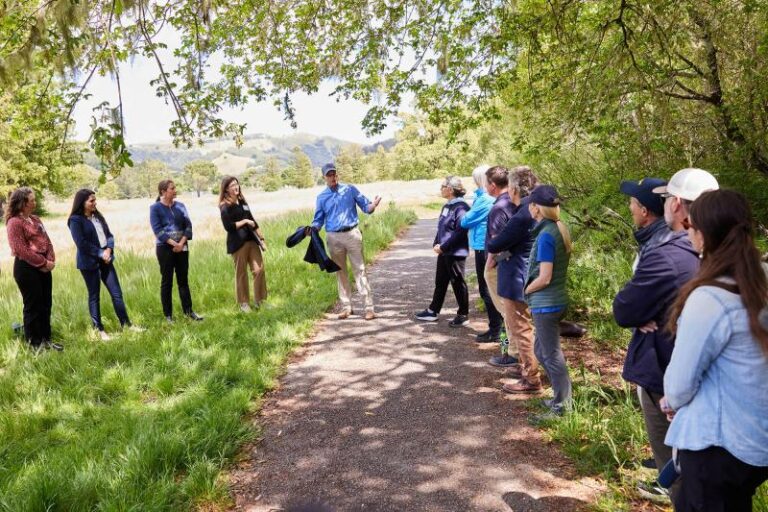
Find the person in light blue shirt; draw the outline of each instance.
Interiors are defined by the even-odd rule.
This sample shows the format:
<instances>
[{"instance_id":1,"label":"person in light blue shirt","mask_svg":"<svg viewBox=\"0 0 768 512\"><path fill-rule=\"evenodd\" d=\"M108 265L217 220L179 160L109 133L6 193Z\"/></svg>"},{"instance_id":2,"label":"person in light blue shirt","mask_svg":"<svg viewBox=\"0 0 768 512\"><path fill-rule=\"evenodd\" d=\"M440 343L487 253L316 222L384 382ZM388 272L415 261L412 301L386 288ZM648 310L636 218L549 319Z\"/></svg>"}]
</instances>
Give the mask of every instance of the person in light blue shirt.
<instances>
[{"instance_id":1,"label":"person in light blue shirt","mask_svg":"<svg viewBox=\"0 0 768 512\"><path fill-rule=\"evenodd\" d=\"M373 295L366 273L363 254L362 234L358 227L358 208L366 214L372 214L382 199L377 195L372 202L353 185L338 182L337 169L332 162L323 166L322 171L327 187L317 196L315 214L310 228L319 231L325 225L329 252L332 259L342 270L336 273L342 310L338 317L340 319L348 318L353 312L351 302L352 292L347 271L347 256L352 267L357 289L364 299L365 320L375 319Z\"/></svg>"},{"instance_id":2,"label":"person in light blue shirt","mask_svg":"<svg viewBox=\"0 0 768 512\"><path fill-rule=\"evenodd\" d=\"M485 306L489 322L487 330L476 337L476 341L481 343L494 342L499 342L500 334L504 319L494 305L484 276L486 261L486 247L487 219L495 199L486 192L486 173L490 166L486 165L480 165L474 169L472 175L477 188L471 208L461 219L461 228L468 229L470 248L475 252L475 263L479 292Z\"/></svg>"},{"instance_id":3,"label":"person in light blue shirt","mask_svg":"<svg viewBox=\"0 0 768 512\"><path fill-rule=\"evenodd\" d=\"M768 324L768 281L755 244L752 215L746 199L738 191L714 190L703 194L691 205L689 218L684 223L693 246L702 256L699 272L680 292L671 310L668 328L676 334L676 343L664 377L664 396L659 405L672 421L665 440L666 444L677 450L682 485L674 500L675 511L752 511L752 495L758 486L768 479Z\"/></svg>"}]
</instances>

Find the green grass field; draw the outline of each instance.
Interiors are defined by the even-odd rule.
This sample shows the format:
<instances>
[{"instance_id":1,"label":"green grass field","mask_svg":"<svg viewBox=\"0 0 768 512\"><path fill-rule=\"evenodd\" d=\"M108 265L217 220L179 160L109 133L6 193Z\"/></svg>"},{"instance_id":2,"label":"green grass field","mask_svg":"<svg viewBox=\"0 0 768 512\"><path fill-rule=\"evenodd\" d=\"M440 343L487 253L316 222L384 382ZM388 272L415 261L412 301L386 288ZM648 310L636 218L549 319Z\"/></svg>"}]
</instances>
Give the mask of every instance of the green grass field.
<instances>
[{"instance_id":1,"label":"green grass field","mask_svg":"<svg viewBox=\"0 0 768 512\"><path fill-rule=\"evenodd\" d=\"M159 301L159 273L155 257L120 252L119 238L116 264L132 321L149 329L144 333L121 333L108 343L96 341L88 318L85 286L71 256L60 260L54 274L53 337L65 345L65 352L34 355L21 340L13 338L9 323L21 318L21 299L10 272L4 269L0 277L0 433L0 511L163 510L216 510L227 506L229 498L222 472L243 445L258 434L246 417L258 409L260 397L273 385L285 358L336 300L336 278L302 261L307 243L292 249L285 248L284 238L310 217L303 212L262 223L270 244L265 261L270 296L267 308L247 314L240 313L234 299L233 266L222 239L191 242L190 284L196 310L207 318L201 323L179 320L171 326L164 322ZM390 208L363 220L367 258L382 250L413 217L411 212ZM119 324L103 291L102 310L107 331L115 333Z\"/></svg>"}]
</instances>

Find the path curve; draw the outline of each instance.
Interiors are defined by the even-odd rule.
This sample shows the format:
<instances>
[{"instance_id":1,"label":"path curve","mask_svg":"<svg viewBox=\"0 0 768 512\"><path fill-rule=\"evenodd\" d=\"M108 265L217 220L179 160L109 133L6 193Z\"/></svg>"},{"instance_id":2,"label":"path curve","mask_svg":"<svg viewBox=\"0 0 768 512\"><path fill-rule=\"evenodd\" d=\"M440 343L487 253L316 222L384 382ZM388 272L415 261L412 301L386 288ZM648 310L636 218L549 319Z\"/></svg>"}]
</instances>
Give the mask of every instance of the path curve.
<instances>
[{"instance_id":1,"label":"path curve","mask_svg":"<svg viewBox=\"0 0 768 512\"><path fill-rule=\"evenodd\" d=\"M602 485L590 479L578 478L567 460L528 423L523 401L498 390L504 372L485 364L498 348L475 344L470 338L484 326L481 315L474 314L472 328L453 329L446 325L456 307L452 297L447 300L440 323L416 323L412 313L428 304L432 291L435 257L431 249L435 220L420 220L369 269L379 317L370 323L357 316L341 322L330 316L319 323L317 333L288 367L277 389L266 398L257 421L263 428L261 440L247 450L246 459L230 476L237 511L257 512L285 510L298 503L323 501L332 511L577 511L594 500Z\"/></svg>"}]
</instances>

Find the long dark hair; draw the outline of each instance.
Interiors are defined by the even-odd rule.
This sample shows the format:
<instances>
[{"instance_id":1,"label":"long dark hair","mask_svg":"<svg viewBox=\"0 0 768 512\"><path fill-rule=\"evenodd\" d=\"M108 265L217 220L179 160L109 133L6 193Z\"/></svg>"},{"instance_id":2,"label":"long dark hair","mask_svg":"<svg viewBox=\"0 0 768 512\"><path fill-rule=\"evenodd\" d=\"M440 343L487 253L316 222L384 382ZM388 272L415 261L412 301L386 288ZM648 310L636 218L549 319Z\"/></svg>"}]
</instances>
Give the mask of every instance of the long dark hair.
<instances>
[{"instance_id":1,"label":"long dark hair","mask_svg":"<svg viewBox=\"0 0 768 512\"><path fill-rule=\"evenodd\" d=\"M232 182L237 181L240 185L238 178L234 176L226 176L221 180L219 199L219 206L221 206L228 202L227 199L227 190ZM242 193L242 186L239 195L238 193L237 199L240 204L248 204L244 197Z\"/></svg>"},{"instance_id":2,"label":"long dark hair","mask_svg":"<svg viewBox=\"0 0 768 512\"><path fill-rule=\"evenodd\" d=\"M730 277L734 279L740 296L748 314L750 330L766 353L768 353L768 331L760 323L759 318L761 311L768 303L768 279L761 263L761 256L754 242L754 230L751 209L746 199L741 193L730 190L714 190L703 193L691 206L689 216L692 227L703 235L702 263L695 277L682 288L672 307L667 328L672 332L676 332L677 322L687 299L694 290L700 286L717 285L719 277Z\"/></svg>"},{"instance_id":3,"label":"long dark hair","mask_svg":"<svg viewBox=\"0 0 768 512\"><path fill-rule=\"evenodd\" d=\"M67 220L67 224L69 227L72 216L76 215L85 216L84 203L89 199L91 195L95 195L95 191L88 189L80 189L75 194L70 214ZM109 231L108 226L102 214L96 208L93 213L93 214L100 222L104 227L105 231Z\"/></svg>"},{"instance_id":4,"label":"long dark hair","mask_svg":"<svg viewBox=\"0 0 768 512\"><path fill-rule=\"evenodd\" d=\"M9 199L6 208L4 218L6 223L12 218L19 215L26 204L30 195L35 192L29 187L24 186L16 189L9 195Z\"/></svg>"}]
</instances>

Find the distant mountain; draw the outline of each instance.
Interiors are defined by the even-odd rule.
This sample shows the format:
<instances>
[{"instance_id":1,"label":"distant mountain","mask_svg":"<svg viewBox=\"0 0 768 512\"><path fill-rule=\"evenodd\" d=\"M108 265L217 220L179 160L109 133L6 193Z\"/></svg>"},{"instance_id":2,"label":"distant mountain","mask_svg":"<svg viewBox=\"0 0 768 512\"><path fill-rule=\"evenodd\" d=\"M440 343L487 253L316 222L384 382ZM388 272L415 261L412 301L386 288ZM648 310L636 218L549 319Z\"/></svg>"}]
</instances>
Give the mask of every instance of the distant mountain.
<instances>
[{"instance_id":1,"label":"distant mountain","mask_svg":"<svg viewBox=\"0 0 768 512\"><path fill-rule=\"evenodd\" d=\"M279 161L281 166L288 166L291 160L293 147L298 146L307 154L315 167L319 167L335 158L341 148L355 143L331 137L321 137L301 133L282 137L275 137L262 134L245 135L243 145L238 149L231 140L208 140L202 146L189 149L183 148L176 148L171 144L164 143L154 144L140 144L129 146L135 163L150 159L160 160L174 170L182 170L187 163L200 159L214 162L222 174L240 175L247 167L262 167L269 157L274 157ZM375 151L380 144L387 150L395 144L394 138L363 147L363 151L367 153Z\"/></svg>"}]
</instances>

